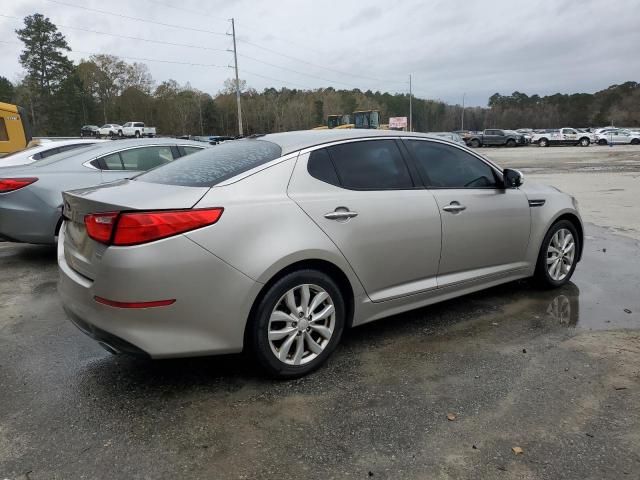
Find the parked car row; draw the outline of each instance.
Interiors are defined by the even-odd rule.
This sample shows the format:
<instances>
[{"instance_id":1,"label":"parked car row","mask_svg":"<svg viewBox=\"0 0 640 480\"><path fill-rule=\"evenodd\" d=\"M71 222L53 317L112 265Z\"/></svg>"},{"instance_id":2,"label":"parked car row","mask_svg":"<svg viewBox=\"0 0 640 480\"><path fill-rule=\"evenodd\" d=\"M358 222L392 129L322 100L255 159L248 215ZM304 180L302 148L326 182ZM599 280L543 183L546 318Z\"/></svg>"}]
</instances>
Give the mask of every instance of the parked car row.
<instances>
[{"instance_id":1,"label":"parked car row","mask_svg":"<svg viewBox=\"0 0 640 480\"><path fill-rule=\"evenodd\" d=\"M338 129L259 135L214 146L180 139L141 139L98 143L53 155L24 166L0 168L0 233L10 240L52 244L58 235L59 290L65 311L76 326L111 352L161 358L250 351L270 374L288 378L303 375L317 368L332 354L346 328L520 278L532 277L549 288L568 283L583 251L583 229L575 200L553 188L533 184L524 186L521 172L501 168L467 147L437 135L377 130Z\"/></svg>"},{"instance_id":2,"label":"parked car row","mask_svg":"<svg viewBox=\"0 0 640 480\"><path fill-rule=\"evenodd\" d=\"M144 122L128 122L122 125L116 124L105 124L99 128L97 125L85 125L81 127L80 134L81 137L133 137L137 138L146 137L152 138L156 136L156 128L152 127L146 126Z\"/></svg>"},{"instance_id":3,"label":"parked car row","mask_svg":"<svg viewBox=\"0 0 640 480\"><path fill-rule=\"evenodd\" d=\"M625 144L640 145L640 129L624 129L613 127L606 127L598 129L564 127L557 129L536 129L524 128L516 130L488 129L483 132L460 132L465 142L469 146L476 148L484 146L505 146L512 147L530 144L546 147L560 145L567 145L587 147L593 144L604 145Z\"/></svg>"},{"instance_id":4,"label":"parked car row","mask_svg":"<svg viewBox=\"0 0 640 480\"><path fill-rule=\"evenodd\" d=\"M94 140L77 140L73 143L62 141L43 144L42 148L37 147L25 150L22 164L11 166L2 166L6 157L0 160L0 237L6 240L40 244L54 244L62 222L62 191L89 187L131 177L207 147L204 143L167 139L133 139L114 142Z\"/></svg>"}]
</instances>

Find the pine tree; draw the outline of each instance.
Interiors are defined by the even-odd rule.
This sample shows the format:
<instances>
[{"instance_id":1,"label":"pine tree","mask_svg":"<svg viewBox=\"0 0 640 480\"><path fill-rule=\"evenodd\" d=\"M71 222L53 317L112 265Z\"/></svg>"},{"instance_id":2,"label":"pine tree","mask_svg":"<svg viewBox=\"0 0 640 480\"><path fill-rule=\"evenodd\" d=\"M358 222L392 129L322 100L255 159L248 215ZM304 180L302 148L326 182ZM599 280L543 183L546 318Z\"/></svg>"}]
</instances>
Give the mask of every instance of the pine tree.
<instances>
[{"instance_id":1,"label":"pine tree","mask_svg":"<svg viewBox=\"0 0 640 480\"><path fill-rule=\"evenodd\" d=\"M73 64L63 52L71 50L64 37L50 20L42 15L37 13L24 18L24 28L16 30L18 37L24 44L24 49L20 56L20 62L27 72L24 84L29 85L30 96L29 101L31 105L29 109L32 113L32 122L37 133L47 133L43 127L48 121L50 105L48 99L57 92L73 70Z\"/></svg>"}]
</instances>

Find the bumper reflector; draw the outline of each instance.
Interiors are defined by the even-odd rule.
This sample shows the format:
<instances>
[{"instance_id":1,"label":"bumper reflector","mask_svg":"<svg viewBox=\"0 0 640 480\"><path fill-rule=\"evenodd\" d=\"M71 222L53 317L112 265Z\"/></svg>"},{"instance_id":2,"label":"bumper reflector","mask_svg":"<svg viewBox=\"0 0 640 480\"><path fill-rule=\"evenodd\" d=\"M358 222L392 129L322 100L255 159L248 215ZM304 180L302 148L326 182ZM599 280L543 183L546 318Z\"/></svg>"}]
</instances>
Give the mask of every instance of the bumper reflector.
<instances>
[{"instance_id":1,"label":"bumper reflector","mask_svg":"<svg viewBox=\"0 0 640 480\"><path fill-rule=\"evenodd\" d=\"M120 302L107 299L98 296L94 296L94 300L99 303L109 306L117 308L128 308L132 309L143 308L149 308L167 306L171 305L177 301L174 299L153 301L147 302Z\"/></svg>"}]
</instances>

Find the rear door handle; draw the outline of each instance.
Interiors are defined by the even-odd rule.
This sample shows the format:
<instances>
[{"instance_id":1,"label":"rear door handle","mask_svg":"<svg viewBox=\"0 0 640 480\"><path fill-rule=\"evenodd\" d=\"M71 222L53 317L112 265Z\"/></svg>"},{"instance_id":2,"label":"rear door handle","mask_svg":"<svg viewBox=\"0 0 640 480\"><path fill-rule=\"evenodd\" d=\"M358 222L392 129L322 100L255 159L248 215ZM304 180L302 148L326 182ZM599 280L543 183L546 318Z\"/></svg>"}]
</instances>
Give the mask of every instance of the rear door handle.
<instances>
[{"instance_id":1,"label":"rear door handle","mask_svg":"<svg viewBox=\"0 0 640 480\"><path fill-rule=\"evenodd\" d=\"M453 201L455 202L452 202L448 205L442 208L445 211L452 213L458 213L466 209L466 206L461 205L457 202Z\"/></svg>"},{"instance_id":2,"label":"rear door handle","mask_svg":"<svg viewBox=\"0 0 640 480\"><path fill-rule=\"evenodd\" d=\"M351 218L355 217L359 214L356 212L350 211L347 209L342 208L340 209L336 209L335 211L331 212L325 214L324 217L331 220L347 220Z\"/></svg>"}]
</instances>

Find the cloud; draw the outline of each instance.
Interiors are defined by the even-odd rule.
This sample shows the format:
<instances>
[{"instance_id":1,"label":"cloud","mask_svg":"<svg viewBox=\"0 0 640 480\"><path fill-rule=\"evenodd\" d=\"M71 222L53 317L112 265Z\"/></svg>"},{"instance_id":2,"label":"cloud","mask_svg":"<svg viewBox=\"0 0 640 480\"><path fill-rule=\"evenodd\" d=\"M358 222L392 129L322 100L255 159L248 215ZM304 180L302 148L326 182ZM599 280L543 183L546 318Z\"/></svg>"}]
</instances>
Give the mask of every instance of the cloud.
<instances>
[{"instance_id":1,"label":"cloud","mask_svg":"<svg viewBox=\"0 0 640 480\"><path fill-rule=\"evenodd\" d=\"M412 74L415 94L457 103L465 92L468 105L484 105L493 92L508 94L516 90L530 94L592 92L629 80L639 81L640 59L636 51L640 41L636 0L618 0L615 14L610 14L608 4L593 0L574 1L566 0L495 0L489 3L471 0L396 2L369 0L366 8L357 0L327 0L320 2L297 0L222 2L205 6L197 0L130 1L116 0L117 8L108 8L115 13L217 32L221 35L172 28L64 6L45 0L25 0L7 3L4 14L22 17L40 11L57 24L206 48L179 47L91 33L60 27L74 50L200 64L231 65L234 56L227 51L231 46L229 18L235 17L239 53L273 65L267 65L245 57L239 57L240 76L253 88L280 87L320 88L325 86L406 92L408 75ZM150 70L157 83L172 78L213 94L232 73L231 69L182 65L147 61ZM17 59L22 46L1 43L2 75L14 80L22 70ZM6 41L16 41L14 31L21 23L0 16L0 36ZM64 0L82 6L106 11L105 3L98 0ZM70 55L76 61L89 55L74 53Z\"/></svg>"}]
</instances>

